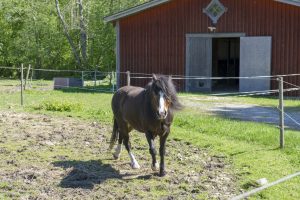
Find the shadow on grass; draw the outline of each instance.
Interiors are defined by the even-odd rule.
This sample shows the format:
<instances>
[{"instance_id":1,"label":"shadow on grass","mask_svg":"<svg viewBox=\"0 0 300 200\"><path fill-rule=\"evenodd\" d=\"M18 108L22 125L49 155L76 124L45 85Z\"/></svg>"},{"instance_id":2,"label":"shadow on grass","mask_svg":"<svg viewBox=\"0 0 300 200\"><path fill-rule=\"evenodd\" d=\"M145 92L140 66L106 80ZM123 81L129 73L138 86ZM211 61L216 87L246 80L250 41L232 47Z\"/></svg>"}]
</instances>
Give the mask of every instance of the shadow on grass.
<instances>
[{"instance_id":1,"label":"shadow on grass","mask_svg":"<svg viewBox=\"0 0 300 200\"><path fill-rule=\"evenodd\" d=\"M100 184L110 179L121 179L126 175L122 175L109 164L105 164L100 160L81 161L75 160L71 160L67 161L56 161L52 163L54 166L63 168L67 171L67 175L62 179L59 186L63 188L76 188L89 189L93 189L95 184Z\"/></svg>"},{"instance_id":2,"label":"shadow on grass","mask_svg":"<svg viewBox=\"0 0 300 200\"><path fill-rule=\"evenodd\" d=\"M253 153L258 152L273 151L277 151L282 149L280 147L277 147L273 148L266 148L256 149L249 151L240 151L228 154L232 157L237 156L248 153L252 152Z\"/></svg>"}]
</instances>

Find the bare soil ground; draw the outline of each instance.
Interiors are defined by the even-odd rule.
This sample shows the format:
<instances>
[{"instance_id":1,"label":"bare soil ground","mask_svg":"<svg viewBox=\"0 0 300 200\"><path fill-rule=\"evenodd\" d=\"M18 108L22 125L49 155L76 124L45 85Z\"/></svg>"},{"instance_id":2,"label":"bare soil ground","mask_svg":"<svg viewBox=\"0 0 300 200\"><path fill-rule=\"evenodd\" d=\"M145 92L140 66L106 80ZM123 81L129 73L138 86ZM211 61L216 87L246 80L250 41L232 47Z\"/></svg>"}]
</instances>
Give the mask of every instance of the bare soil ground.
<instances>
[{"instance_id":1,"label":"bare soil ground","mask_svg":"<svg viewBox=\"0 0 300 200\"><path fill-rule=\"evenodd\" d=\"M168 139L167 146L166 164L168 175L160 179L150 168L150 157L146 140L142 134L136 132L132 133L131 141L134 153L141 166L140 170L131 170L129 163L130 159L124 150L120 160L113 160L110 152L107 151L111 127L94 122L81 121L76 119L55 117L43 115L0 111L0 198L17 199L227 199L238 193L235 182L237 178L231 173L229 160L219 155L212 155L206 150L200 149L185 142Z\"/></svg>"},{"instance_id":2,"label":"bare soil ground","mask_svg":"<svg viewBox=\"0 0 300 200\"><path fill-rule=\"evenodd\" d=\"M3 93L12 94L10 93L20 92L20 90L21 90L19 85L7 83L8 84L1 84L0 87L1 85L0 90L0 92Z\"/></svg>"},{"instance_id":3,"label":"bare soil ground","mask_svg":"<svg viewBox=\"0 0 300 200\"><path fill-rule=\"evenodd\" d=\"M21 85L20 81L16 80L4 80L6 81L0 80L0 92L9 94L21 92ZM28 81L26 87L26 89L37 90L42 91L46 91L53 90L53 83L51 82L39 83L41 82L34 82ZM25 84L24 82L23 84Z\"/></svg>"}]
</instances>

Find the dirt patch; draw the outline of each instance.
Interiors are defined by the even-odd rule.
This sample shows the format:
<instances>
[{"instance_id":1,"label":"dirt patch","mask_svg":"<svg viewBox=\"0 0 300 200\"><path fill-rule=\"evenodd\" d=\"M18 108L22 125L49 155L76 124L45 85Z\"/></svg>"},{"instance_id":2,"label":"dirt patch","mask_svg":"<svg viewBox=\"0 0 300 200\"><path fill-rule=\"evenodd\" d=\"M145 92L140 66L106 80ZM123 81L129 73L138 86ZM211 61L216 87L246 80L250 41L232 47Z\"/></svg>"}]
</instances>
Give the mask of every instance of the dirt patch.
<instances>
[{"instance_id":1,"label":"dirt patch","mask_svg":"<svg viewBox=\"0 0 300 200\"><path fill-rule=\"evenodd\" d=\"M69 118L60 118L43 115L9 112L0 112L0 193L9 198L32 199L204 199L208 198L225 199L232 197L237 193L235 186L235 178L230 172L230 166L224 157L210 154L206 150L200 149L188 143L182 141L168 140L167 145L166 165L168 174L165 178L159 178L150 168L151 161L146 140L142 134L136 132L132 133L131 141L135 155L141 166L140 170L131 170L129 163L129 158L126 152L122 152L120 160L113 160L111 153L107 151L111 127L94 122L87 122Z\"/></svg>"},{"instance_id":2,"label":"dirt patch","mask_svg":"<svg viewBox=\"0 0 300 200\"><path fill-rule=\"evenodd\" d=\"M19 93L21 92L21 86L19 81L15 80L12 82L9 80L0 80L0 93L4 93L8 94ZM28 89L31 90L46 91L53 90L53 84L44 83L40 83L32 82L34 83L28 82L26 87L27 91Z\"/></svg>"},{"instance_id":3,"label":"dirt patch","mask_svg":"<svg viewBox=\"0 0 300 200\"><path fill-rule=\"evenodd\" d=\"M0 91L0 93L4 93L9 94L19 92L21 91L20 85L10 84L1 84Z\"/></svg>"}]
</instances>

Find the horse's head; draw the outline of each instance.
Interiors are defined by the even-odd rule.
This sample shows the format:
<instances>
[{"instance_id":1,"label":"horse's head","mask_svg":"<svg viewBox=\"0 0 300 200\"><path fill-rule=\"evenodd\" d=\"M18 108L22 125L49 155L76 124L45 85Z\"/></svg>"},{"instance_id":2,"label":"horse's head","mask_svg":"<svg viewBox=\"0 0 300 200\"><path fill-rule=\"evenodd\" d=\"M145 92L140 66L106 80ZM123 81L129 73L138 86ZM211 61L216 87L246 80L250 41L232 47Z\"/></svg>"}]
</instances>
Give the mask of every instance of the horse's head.
<instances>
[{"instance_id":1,"label":"horse's head","mask_svg":"<svg viewBox=\"0 0 300 200\"><path fill-rule=\"evenodd\" d=\"M172 81L171 82L171 77L159 76L157 78L157 76L153 74L152 81L150 85L151 103L154 111L158 119L162 120L166 118L168 114L168 111L172 103L172 98L170 95L170 91L169 86Z\"/></svg>"}]
</instances>

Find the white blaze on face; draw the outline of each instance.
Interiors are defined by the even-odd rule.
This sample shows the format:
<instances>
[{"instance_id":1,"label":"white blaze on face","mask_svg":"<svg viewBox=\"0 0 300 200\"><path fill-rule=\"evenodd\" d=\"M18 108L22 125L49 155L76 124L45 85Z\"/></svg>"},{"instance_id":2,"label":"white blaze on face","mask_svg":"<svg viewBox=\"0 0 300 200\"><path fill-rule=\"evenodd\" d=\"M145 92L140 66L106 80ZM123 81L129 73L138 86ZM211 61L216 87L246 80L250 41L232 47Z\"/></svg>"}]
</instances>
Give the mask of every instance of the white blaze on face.
<instances>
[{"instance_id":1,"label":"white blaze on face","mask_svg":"<svg viewBox=\"0 0 300 200\"><path fill-rule=\"evenodd\" d=\"M165 113L165 100L163 96L163 92L159 92L160 97L159 98L159 114L161 115Z\"/></svg>"}]
</instances>

